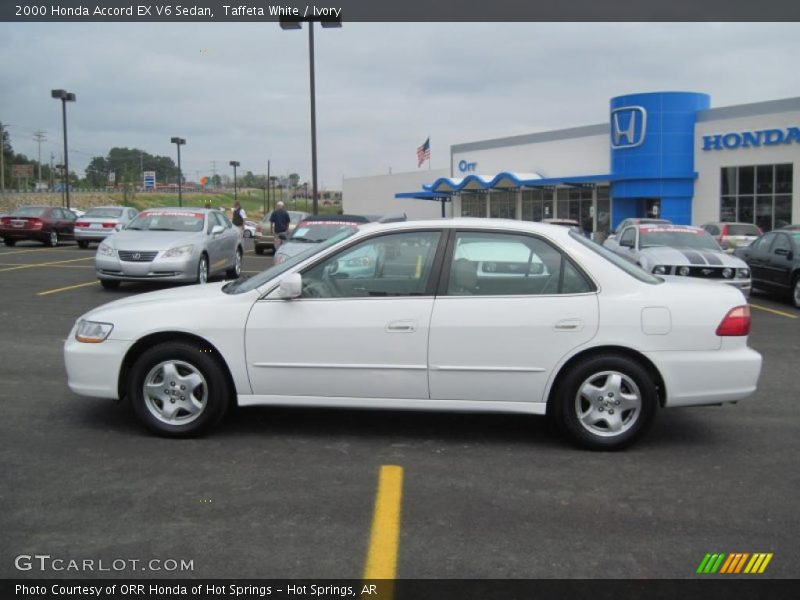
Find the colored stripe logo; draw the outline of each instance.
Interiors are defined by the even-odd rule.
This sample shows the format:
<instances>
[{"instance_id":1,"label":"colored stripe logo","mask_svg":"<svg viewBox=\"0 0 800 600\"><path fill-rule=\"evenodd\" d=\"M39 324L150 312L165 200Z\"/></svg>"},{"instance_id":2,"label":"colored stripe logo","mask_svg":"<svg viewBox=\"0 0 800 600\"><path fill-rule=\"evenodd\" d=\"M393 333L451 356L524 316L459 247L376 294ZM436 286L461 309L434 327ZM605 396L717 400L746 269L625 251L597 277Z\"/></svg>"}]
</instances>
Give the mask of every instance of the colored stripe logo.
<instances>
[{"instance_id":1,"label":"colored stripe logo","mask_svg":"<svg viewBox=\"0 0 800 600\"><path fill-rule=\"evenodd\" d=\"M698 567L696 573L701 574L760 574L765 572L767 566L773 557L773 553L707 553Z\"/></svg>"}]
</instances>

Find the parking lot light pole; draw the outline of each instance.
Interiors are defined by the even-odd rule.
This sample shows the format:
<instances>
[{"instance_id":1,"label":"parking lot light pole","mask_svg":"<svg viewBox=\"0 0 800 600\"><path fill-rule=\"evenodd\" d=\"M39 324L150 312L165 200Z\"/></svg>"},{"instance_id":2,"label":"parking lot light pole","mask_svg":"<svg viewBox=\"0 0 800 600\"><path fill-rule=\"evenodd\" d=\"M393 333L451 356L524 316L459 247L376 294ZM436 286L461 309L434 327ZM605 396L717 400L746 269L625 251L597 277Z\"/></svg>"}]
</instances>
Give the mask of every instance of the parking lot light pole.
<instances>
[{"instance_id":1,"label":"parking lot light pole","mask_svg":"<svg viewBox=\"0 0 800 600\"><path fill-rule=\"evenodd\" d=\"M68 156L67 129L66 103L76 101L76 94L67 92L62 89L51 90L51 98L62 100L62 114L63 130L64 152L65 188L66 208L70 210L69 179Z\"/></svg>"},{"instance_id":2,"label":"parking lot light pole","mask_svg":"<svg viewBox=\"0 0 800 600\"><path fill-rule=\"evenodd\" d=\"M313 213L318 215L318 189L317 166L316 125L315 88L314 35L314 30L313 21L309 21L309 64L310 86L311 135L312 153L312 199ZM285 30L294 30L303 28L299 20L280 19L280 27ZM319 21L323 28L337 28L341 27L341 19L337 19L323 20Z\"/></svg>"},{"instance_id":3,"label":"parking lot light pole","mask_svg":"<svg viewBox=\"0 0 800 600\"><path fill-rule=\"evenodd\" d=\"M237 200L237 167L240 166L240 162L236 161L230 161L230 166L232 166L234 170L234 204Z\"/></svg>"},{"instance_id":4,"label":"parking lot light pole","mask_svg":"<svg viewBox=\"0 0 800 600\"><path fill-rule=\"evenodd\" d=\"M177 148L177 154L179 174L178 188L179 196L179 207L182 207L182 180L181 159L180 146L186 144L186 140L182 138L178 137L172 137L170 142L176 144Z\"/></svg>"}]
</instances>

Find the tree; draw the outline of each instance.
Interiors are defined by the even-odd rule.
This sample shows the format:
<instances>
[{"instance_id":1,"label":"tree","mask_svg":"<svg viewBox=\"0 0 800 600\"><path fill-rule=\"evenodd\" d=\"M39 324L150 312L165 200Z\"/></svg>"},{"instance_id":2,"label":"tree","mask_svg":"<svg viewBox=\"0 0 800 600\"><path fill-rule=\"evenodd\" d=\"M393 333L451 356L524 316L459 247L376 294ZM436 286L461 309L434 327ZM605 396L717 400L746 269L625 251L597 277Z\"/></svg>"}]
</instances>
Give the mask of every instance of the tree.
<instances>
[{"instance_id":1,"label":"tree","mask_svg":"<svg viewBox=\"0 0 800 600\"><path fill-rule=\"evenodd\" d=\"M290 187L294 188L298 186L300 180L300 176L296 173L293 173L288 176L289 184Z\"/></svg>"}]
</instances>

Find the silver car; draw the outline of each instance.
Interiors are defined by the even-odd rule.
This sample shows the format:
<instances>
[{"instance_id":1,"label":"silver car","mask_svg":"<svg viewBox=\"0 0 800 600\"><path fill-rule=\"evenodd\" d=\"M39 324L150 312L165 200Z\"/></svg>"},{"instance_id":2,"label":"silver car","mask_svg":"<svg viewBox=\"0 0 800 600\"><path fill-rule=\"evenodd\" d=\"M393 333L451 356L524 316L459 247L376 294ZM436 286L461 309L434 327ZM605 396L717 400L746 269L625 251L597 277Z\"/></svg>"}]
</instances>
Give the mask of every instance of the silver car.
<instances>
[{"instance_id":1,"label":"silver car","mask_svg":"<svg viewBox=\"0 0 800 600\"><path fill-rule=\"evenodd\" d=\"M681 225L648 224L628 226L622 229L617 239L607 239L603 246L655 275L664 276L697 277L730 285L742 291L745 297L749 297L752 285L750 269L744 261L723 251L711 235L701 228Z\"/></svg>"},{"instance_id":2,"label":"silver car","mask_svg":"<svg viewBox=\"0 0 800 600\"><path fill-rule=\"evenodd\" d=\"M189 208L159 208L144 210L122 230L103 241L98 248L95 261L97 276L105 289L117 288L122 281L157 281L206 283L210 277L224 270L229 278L240 277L243 252L241 233L222 212L211 209Z\"/></svg>"},{"instance_id":3,"label":"silver car","mask_svg":"<svg viewBox=\"0 0 800 600\"><path fill-rule=\"evenodd\" d=\"M120 206L103 206L89 209L85 214L76 219L74 232L75 238L80 248L87 248L91 242L100 242L113 233L126 225L137 216L138 212L135 208Z\"/></svg>"}]
</instances>

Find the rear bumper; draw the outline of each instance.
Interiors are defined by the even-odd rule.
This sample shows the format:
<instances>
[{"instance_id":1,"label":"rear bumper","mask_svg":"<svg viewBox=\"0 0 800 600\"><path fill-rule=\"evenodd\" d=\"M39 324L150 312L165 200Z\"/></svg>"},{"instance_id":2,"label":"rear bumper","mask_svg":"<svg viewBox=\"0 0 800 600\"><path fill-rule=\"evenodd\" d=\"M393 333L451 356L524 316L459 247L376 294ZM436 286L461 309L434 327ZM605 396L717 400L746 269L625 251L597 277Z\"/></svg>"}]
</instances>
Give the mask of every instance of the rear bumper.
<instances>
[{"instance_id":1,"label":"rear bumper","mask_svg":"<svg viewBox=\"0 0 800 600\"><path fill-rule=\"evenodd\" d=\"M727 348L724 340L721 350L689 352L653 352L645 354L655 365L661 373L666 385L666 407L703 405L734 402L755 393L763 359L759 353L749 347Z\"/></svg>"},{"instance_id":2,"label":"rear bumper","mask_svg":"<svg viewBox=\"0 0 800 600\"><path fill-rule=\"evenodd\" d=\"M41 230L30 230L8 229L0 229L0 235L3 239L20 240L30 240L44 242L49 241L49 233Z\"/></svg>"},{"instance_id":3,"label":"rear bumper","mask_svg":"<svg viewBox=\"0 0 800 600\"><path fill-rule=\"evenodd\" d=\"M105 231L101 230L83 230L75 229L74 234L76 241L95 241L97 242L102 241L114 232L114 230L109 230Z\"/></svg>"}]
</instances>

